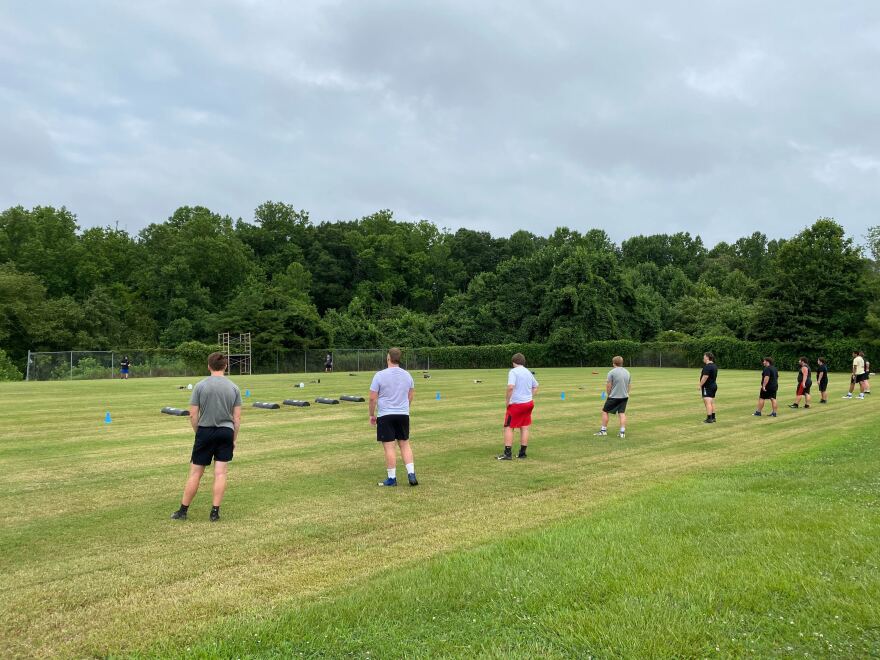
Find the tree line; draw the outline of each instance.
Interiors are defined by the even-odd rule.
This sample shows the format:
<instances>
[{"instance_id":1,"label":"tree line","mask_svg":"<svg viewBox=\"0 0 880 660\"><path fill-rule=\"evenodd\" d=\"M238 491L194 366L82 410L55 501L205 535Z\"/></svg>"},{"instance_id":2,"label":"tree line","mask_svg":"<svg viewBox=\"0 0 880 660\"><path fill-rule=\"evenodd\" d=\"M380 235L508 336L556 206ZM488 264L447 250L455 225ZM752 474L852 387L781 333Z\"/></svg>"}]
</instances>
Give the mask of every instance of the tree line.
<instances>
[{"instance_id":1,"label":"tree line","mask_svg":"<svg viewBox=\"0 0 880 660\"><path fill-rule=\"evenodd\" d=\"M165 222L151 224L134 235L112 227L80 229L75 214L64 208L15 206L0 213L0 347L20 366L29 350L105 350L115 348L175 347L191 339L213 343L219 331L251 332L256 349L267 351L332 347L477 345L540 342L570 353L595 340L720 337L748 340L820 342L831 339L876 337L880 327L879 227L869 232L863 249L831 218L822 218L791 238L770 240L761 232L710 248L689 232L635 236L616 245L603 230L576 231L562 226L546 237L520 230L505 238L465 228L452 232L427 221L402 222L386 210L352 221L312 223L307 212L285 203L265 202L248 222L199 207L180 207Z\"/></svg>"}]
</instances>

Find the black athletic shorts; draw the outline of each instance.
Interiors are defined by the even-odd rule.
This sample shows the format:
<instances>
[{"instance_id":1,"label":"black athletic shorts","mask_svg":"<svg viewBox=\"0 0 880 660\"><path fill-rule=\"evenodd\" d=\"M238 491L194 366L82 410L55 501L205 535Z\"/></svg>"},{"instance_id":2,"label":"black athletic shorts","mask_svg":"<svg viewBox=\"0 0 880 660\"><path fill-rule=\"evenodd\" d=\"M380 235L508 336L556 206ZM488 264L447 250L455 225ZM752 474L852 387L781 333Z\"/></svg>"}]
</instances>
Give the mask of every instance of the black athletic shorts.
<instances>
[{"instance_id":1,"label":"black athletic shorts","mask_svg":"<svg viewBox=\"0 0 880 660\"><path fill-rule=\"evenodd\" d=\"M767 389L761 389L759 393L759 398L764 400L777 399L778 386L777 388Z\"/></svg>"},{"instance_id":2,"label":"black athletic shorts","mask_svg":"<svg viewBox=\"0 0 880 660\"><path fill-rule=\"evenodd\" d=\"M378 417L377 422L377 441L382 442L390 442L404 440L409 440L409 415L401 414L392 414Z\"/></svg>"},{"instance_id":3,"label":"black athletic shorts","mask_svg":"<svg viewBox=\"0 0 880 660\"><path fill-rule=\"evenodd\" d=\"M819 380L818 383L818 388L819 392L825 392L827 389L828 380L826 377L825 379Z\"/></svg>"},{"instance_id":4,"label":"black athletic shorts","mask_svg":"<svg viewBox=\"0 0 880 660\"><path fill-rule=\"evenodd\" d=\"M234 430L227 427L205 427L199 426L196 432L191 461L195 465L209 466L213 460L224 462L232 461L233 451Z\"/></svg>"},{"instance_id":5,"label":"black athletic shorts","mask_svg":"<svg viewBox=\"0 0 880 660\"><path fill-rule=\"evenodd\" d=\"M862 382L869 379L867 377L867 372L862 374L854 376L854 380L851 382L858 383Z\"/></svg>"},{"instance_id":6,"label":"black athletic shorts","mask_svg":"<svg viewBox=\"0 0 880 660\"><path fill-rule=\"evenodd\" d=\"M808 379L806 382L797 384L796 391L796 396L806 395L811 393L812 381Z\"/></svg>"},{"instance_id":7,"label":"black athletic shorts","mask_svg":"<svg viewBox=\"0 0 880 660\"><path fill-rule=\"evenodd\" d=\"M702 398L715 398L718 388L716 383L709 384L705 384L702 388Z\"/></svg>"},{"instance_id":8,"label":"black athletic shorts","mask_svg":"<svg viewBox=\"0 0 880 660\"><path fill-rule=\"evenodd\" d=\"M603 407L603 411L610 414L625 413L628 401L628 398L607 398Z\"/></svg>"}]
</instances>

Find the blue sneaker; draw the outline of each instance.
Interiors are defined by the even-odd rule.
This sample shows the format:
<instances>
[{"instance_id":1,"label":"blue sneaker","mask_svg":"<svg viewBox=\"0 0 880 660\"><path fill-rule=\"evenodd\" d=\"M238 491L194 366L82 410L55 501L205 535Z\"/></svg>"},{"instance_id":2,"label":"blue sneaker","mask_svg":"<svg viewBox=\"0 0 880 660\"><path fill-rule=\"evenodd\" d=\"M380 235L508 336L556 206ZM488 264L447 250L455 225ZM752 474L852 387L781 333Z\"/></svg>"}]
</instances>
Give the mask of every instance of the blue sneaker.
<instances>
[{"instance_id":1,"label":"blue sneaker","mask_svg":"<svg viewBox=\"0 0 880 660\"><path fill-rule=\"evenodd\" d=\"M377 482L379 483L376 485L383 486L396 486L397 484L396 478L392 478L390 477L385 480L381 482Z\"/></svg>"},{"instance_id":2,"label":"blue sneaker","mask_svg":"<svg viewBox=\"0 0 880 660\"><path fill-rule=\"evenodd\" d=\"M408 473L408 479L410 486L417 486L418 484L415 473Z\"/></svg>"}]
</instances>

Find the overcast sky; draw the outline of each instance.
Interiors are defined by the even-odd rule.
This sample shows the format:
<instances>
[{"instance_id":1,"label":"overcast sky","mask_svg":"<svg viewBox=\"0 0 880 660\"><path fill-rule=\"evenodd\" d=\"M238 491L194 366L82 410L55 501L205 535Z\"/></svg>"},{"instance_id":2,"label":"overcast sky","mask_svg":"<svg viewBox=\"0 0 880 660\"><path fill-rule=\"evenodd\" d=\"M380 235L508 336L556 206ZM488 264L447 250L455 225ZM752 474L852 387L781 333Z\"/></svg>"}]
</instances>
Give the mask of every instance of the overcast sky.
<instances>
[{"instance_id":1,"label":"overcast sky","mask_svg":"<svg viewBox=\"0 0 880 660\"><path fill-rule=\"evenodd\" d=\"M309 211L314 221L356 218L387 207L400 219L426 219L452 229L464 226L505 235L522 228L545 235L561 224L579 230L602 227L617 241L638 233L691 231L712 244L760 230L773 237L790 236L821 216L835 216L857 240L880 219L880 7L878 0L772 2L761 1L571 2L302 1L64 2L0 0L0 206L67 205L85 226L118 224L132 232L168 217L177 206L198 204L246 220L263 200L284 201Z\"/></svg>"}]
</instances>

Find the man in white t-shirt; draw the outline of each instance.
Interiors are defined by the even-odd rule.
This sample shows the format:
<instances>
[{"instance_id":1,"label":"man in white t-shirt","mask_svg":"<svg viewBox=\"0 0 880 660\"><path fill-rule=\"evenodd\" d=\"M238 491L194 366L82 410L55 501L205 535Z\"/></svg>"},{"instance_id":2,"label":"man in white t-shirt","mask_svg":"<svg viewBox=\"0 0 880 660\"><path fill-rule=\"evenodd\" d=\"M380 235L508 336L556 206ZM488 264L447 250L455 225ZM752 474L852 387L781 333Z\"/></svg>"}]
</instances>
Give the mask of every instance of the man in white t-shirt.
<instances>
[{"instance_id":1,"label":"man in white t-shirt","mask_svg":"<svg viewBox=\"0 0 880 660\"><path fill-rule=\"evenodd\" d=\"M860 351L855 350L851 353L853 354L851 385L848 393L842 398L847 399L853 399L853 390L857 384L860 389L860 393L857 398L861 400L865 399L865 394L867 387L867 376L865 366L865 361Z\"/></svg>"},{"instance_id":2,"label":"man in white t-shirt","mask_svg":"<svg viewBox=\"0 0 880 660\"><path fill-rule=\"evenodd\" d=\"M529 437L530 426L532 422L531 415L534 407L533 398L537 392L539 384L532 373L525 366L526 359L523 354L517 353L512 358L512 368L509 373L506 397L506 411L504 421L504 450L502 454L497 456L497 460L512 460L512 447L515 428L520 428L520 446L518 458L525 459Z\"/></svg>"},{"instance_id":3,"label":"man in white t-shirt","mask_svg":"<svg viewBox=\"0 0 880 660\"><path fill-rule=\"evenodd\" d=\"M387 478L378 485L383 486L396 486L396 454L394 444L396 440L407 470L409 485L414 486L419 485L415 474L413 454L409 441L409 408L414 396L414 381L410 374L399 366L402 351L398 348L390 348L386 356L387 368L375 374L370 385L369 404L370 423L377 427L377 441L382 443L386 460Z\"/></svg>"}]
</instances>

